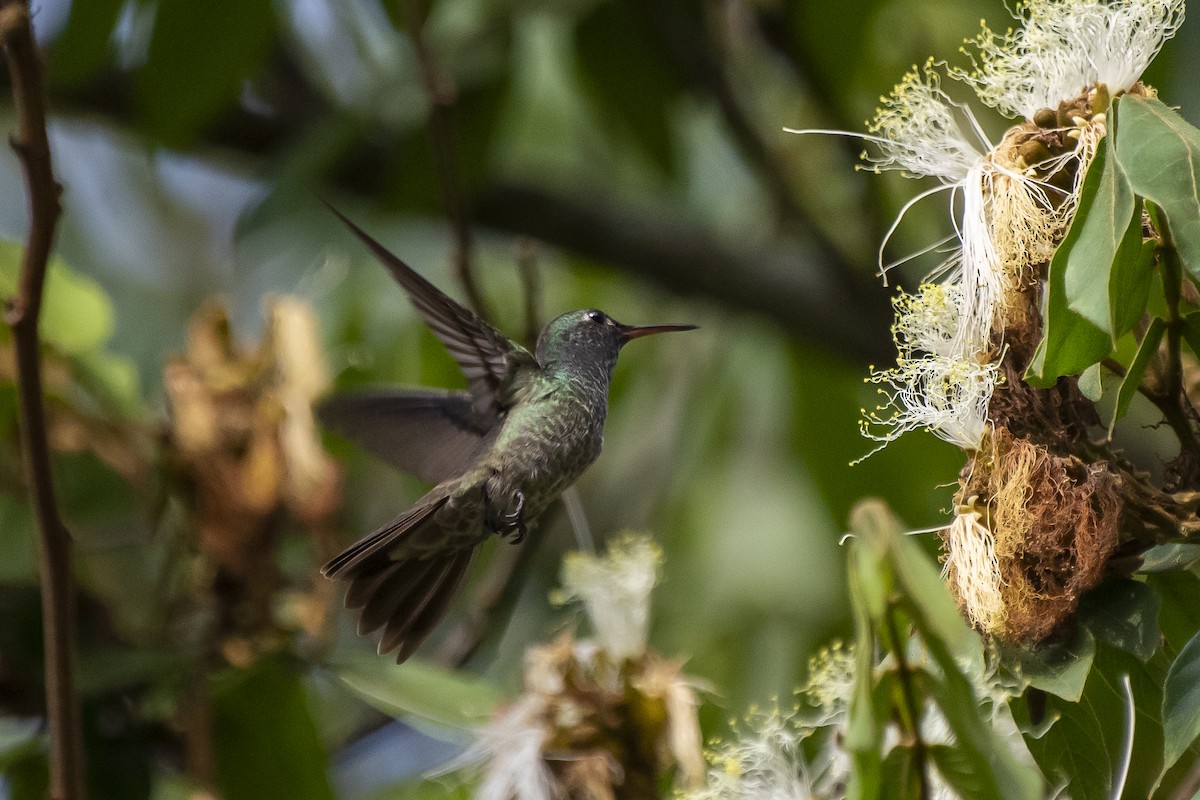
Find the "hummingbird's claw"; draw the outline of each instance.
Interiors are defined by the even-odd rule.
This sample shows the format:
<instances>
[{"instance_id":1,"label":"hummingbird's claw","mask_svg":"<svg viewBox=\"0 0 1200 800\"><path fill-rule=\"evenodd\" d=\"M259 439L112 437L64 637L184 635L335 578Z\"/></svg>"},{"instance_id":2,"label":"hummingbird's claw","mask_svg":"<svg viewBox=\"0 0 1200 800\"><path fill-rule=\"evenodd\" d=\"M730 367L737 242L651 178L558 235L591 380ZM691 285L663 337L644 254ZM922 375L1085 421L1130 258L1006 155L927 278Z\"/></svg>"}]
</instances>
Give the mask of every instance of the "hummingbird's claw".
<instances>
[{"instance_id":1,"label":"hummingbird's claw","mask_svg":"<svg viewBox=\"0 0 1200 800\"><path fill-rule=\"evenodd\" d=\"M494 516L489 514L488 524L492 531L503 538L511 536L510 543L517 544L524 540L527 531L527 527L524 517L524 510L526 499L525 494L519 490L514 493L515 505L512 511Z\"/></svg>"}]
</instances>

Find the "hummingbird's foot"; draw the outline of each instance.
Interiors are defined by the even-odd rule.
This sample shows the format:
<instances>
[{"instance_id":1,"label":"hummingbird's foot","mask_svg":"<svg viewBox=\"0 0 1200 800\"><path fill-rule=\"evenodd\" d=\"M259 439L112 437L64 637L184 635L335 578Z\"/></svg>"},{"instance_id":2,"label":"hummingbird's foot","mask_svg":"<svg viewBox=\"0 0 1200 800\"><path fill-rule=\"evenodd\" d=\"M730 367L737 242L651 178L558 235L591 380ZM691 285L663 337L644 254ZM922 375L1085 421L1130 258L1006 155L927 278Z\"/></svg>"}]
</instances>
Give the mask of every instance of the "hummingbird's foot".
<instances>
[{"instance_id":1,"label":"hummingbird's foot","mask_svg":"<svg viewBox=\"0 0 1200 800\"><path fill-rule=\"evenodd\" d=\"M487 518L489 528L502 538L513 537L509 540L509 544L517 544L524 540L527 530L527 526L524 517L525 497L524 493L518 490L514 494L515 505L511 511L492 515L490 506ZM485 489L485 500L488 498Z\"/></svg>"},{"instance_id":2,"label":"hummingbird's foot","mask_svg":"<svg viewBox=\"0 0 1200 800\"><path fill-rule=\"evenodd\" d=\"M505 524L505 529L501 537L513 534L508 543L515 545L523 541L527 533L527 528L524 518L523 511L525 503L525 496L523 492L516 491L516 504L513 511L501 516Z\"/></svg>"}]
</instances>

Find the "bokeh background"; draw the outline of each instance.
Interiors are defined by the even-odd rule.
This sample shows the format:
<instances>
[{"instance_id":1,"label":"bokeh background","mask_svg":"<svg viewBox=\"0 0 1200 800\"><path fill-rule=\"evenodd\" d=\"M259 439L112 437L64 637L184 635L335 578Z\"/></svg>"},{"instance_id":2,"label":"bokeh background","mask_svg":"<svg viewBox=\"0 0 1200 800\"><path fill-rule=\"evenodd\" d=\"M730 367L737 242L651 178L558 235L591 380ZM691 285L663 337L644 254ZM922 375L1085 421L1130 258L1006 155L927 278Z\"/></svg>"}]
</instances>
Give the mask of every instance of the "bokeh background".
<instances>
[{"instance_id":1,"label":"bokeh background","mask_svg":"<svg viewBox=\"0 0 1200 800\"><path fill-rule=\"evenodd\" d=\"M404 508L425 488L329 436L324 443L344 465L335 509L318 527L282 512L271 524L271 616L256 633L220 631L211 555L196 534L196 500L167 444L172 435L163 368L185 350L189 320L207 299L225 304L232 338L249 350L265 335L271 298L295 295L315 308L325 363L335 388L384 383L462 386L458 372L386 274L320 203L332 202L437 284L460 298L455 223L470 222L470 265L495 322L516 337L565 309L598 306L624 322L697 322L701 331L632 344L617 367L603 457L577 485L583 510L598 541L624 529L650 532L665 550L664 580L656 593L651 643L709 686L701 719L712 734L753 703L786 697L803 681L809 654L848 627L839 537L855 500L880 495L915 529L943 523L962 454L926 434L912 434L852 468L875 444L859 435L860 409L877 403L863 376L892 359L889 292L877 277L880 240L917 183L854 171L863 142L847 137L785 134L784 127L858 131L903 71L933 55L955 60L982 16L1004 30L1008 13L1000 3L917 0L435 0L44 0L34 3L36 31L45 51L55 167L64 186L57 310L46 323L54 403L59 415L57 472L63 509L79 544L82 679L93 797L375 797L440 796L457 790L452 779L419 784L420 774L458 751L477 709L519 689L522 652L577 620L547 601L575 535L562 514L552 515L525 547L509 591L497 591L482 618L478 600L489 565L417 662L399 669L375 658L315 569L329 554ZM33 531L19 467L10 359L5 354L0 394L0 796L40 796L40 652ZM1200 54L1200 27L1188 22L1146 77L1194 123L1200 92L1191 70ZM944 198L914 208L882 257L887 262L948 234ZM21 241L26 199L17 159L0 151L0 238ZM421 712L397 722L345 687L335 666L351 659L401 708ZM436 661L466 629L479 634L462 670L446 671ZM929 260L892 272L893 285L915 286ZM15 127L9 93L0 104L0 128ZM1 250L5 281L15 273L16 249ZM983 113L983 126L997 138L1006 124Z\"/></svg>"}]
</instances>

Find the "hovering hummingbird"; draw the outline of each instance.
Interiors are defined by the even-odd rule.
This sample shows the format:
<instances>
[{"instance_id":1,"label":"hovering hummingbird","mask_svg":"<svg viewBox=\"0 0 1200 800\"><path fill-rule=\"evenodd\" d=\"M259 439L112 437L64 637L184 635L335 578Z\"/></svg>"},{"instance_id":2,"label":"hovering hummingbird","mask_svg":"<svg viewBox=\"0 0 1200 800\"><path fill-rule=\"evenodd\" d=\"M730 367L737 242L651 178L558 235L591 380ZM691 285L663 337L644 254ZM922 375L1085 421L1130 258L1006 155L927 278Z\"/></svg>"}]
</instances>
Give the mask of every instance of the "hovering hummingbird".
<instances>
[{"instance_id":1,"label":"hovering hummingbird","mask_svg":"<svg viewBox=\"0 0 1200 800\"><path fill-rule=\"evenodd\" d=\"M538 516L600 456L610 380L620 349L630 340L651 334L695 329L694 325L625 326L597 309L573 310L554 319L542 330L533 354L445 295L338 211L333 211L393 274L427 324L456 361L469 382L467 391L416 389L387 390L337 396L323 404L318 413L325 424L387 462L437 485L397 518L347 548L320 570L327 578L349 580L345 606L359 611L358 633L362 636L383 628L378 653L397 651L397 664L406 660L442 619L461 586L479 546L494 534L518 544Z\"/></svg>"}]
</instances>

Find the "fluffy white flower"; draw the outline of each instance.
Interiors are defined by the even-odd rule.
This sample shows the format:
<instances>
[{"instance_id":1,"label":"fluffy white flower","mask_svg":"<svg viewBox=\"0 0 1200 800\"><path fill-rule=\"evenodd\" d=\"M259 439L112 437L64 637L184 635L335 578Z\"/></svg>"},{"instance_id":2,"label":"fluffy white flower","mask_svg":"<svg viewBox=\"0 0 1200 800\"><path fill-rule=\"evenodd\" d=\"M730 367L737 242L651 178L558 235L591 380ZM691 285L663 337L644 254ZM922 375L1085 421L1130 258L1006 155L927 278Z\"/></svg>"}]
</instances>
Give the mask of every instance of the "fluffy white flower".
<instances>
[{"instance_id":1,"label":"fluffy white flower","mask_svg":"<svg viewBox=\"0 0 1200 800\"><path fill-rule=\"evenodd\" d=\"M1054 108L1096 84L1104 84L1112 94L1131 89L1165 42L1177 32L1184 18L1184 0L1033 0L1018 7L1016 15L1022 26L999 37L984 24L982 33L970 44L975 68L972 72L958 71L951 73L974 86L981 100L1010 116L1032 118L1039 109Z\"/></svg>"},{"instance_id":2,"label":"fluffy white flower","mask_svg":"<svg viewBox=\"0 0 1200 800\"><path fill-rule=\"evenodd\" d=\"M661 549L646 536L624 535L612 542L606 555L602 557L580 552L568 554L564 560L562 576L563 590L554 597L558 603L578 598L582 600L601 647L615 663L640 656L645 652L650 611L650 594L658 580L662 557Z\"/></svg>"},{"instance_id":3,"label":"fluffy white flower","mask_svg":"<svg viewBox=\"0 0 1200 800\"><path fill-rule=\"evenodd\" d=\"M1000 380L999 361L988 359L987 348L970 334L965 334L962 323L968 303L959 285L925 284L916 295L901 293L895 302L897 318L893 331L900 356L895 367L874 373L867 381L877 384L884 400L874 412L865 412L862 427L865 435L884 444L911 430L926 429L943 439L969 450L977 449L987 429L987 409L992 393Z\"/></svg>"},{"instance_id":4,"label":"fluffy white flower","mask_svg":"<svg viewBox=\"0 0 1200 800\"><path fill-rule=\"evenodd\" d=\"M543 720L546 708L544 696L527 693L489 724L478 732L476 742L464 753L445 767L445 771L482 765L482 775L475 796L477 800L557 800L559 793L553 776L543 757L543 750L550 732Z\"/></svg>"}]
</instances>

